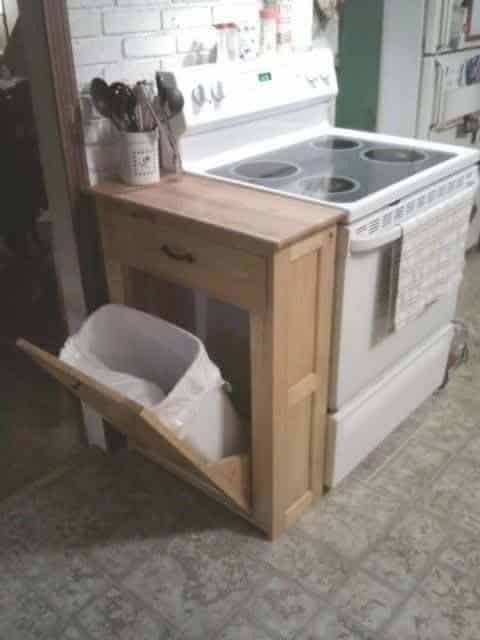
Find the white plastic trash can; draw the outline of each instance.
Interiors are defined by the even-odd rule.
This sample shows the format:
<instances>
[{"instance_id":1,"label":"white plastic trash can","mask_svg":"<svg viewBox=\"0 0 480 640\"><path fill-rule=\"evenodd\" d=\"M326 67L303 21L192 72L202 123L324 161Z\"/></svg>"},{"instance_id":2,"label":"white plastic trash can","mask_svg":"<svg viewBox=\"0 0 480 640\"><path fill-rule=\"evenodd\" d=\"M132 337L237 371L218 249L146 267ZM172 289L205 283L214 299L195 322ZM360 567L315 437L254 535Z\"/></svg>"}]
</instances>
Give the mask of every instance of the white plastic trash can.
<instances>
[{"instance_id":1,"label":"white plastic trash can","mask_svg":"<svg viewBox=\"0 0 480 640\"><path fill-rule=\"evenodd\" d=\"M127 397L153 410L164 425L213 462L247 451L248 443L246 431L225 389L226 385L218 368L211 362L201 341L191 334L161 319L122 305L106 305L89 317L78 333L68 339L60 355L61 360Z\"/></svg>"}]
</instances>

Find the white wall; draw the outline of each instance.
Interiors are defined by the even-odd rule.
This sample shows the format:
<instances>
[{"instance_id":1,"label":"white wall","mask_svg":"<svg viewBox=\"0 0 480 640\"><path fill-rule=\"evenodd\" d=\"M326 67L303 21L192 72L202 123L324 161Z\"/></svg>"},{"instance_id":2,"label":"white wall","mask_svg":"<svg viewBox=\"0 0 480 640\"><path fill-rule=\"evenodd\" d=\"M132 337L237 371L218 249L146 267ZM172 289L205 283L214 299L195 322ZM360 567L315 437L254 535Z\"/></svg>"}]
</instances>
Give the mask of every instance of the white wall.
<instances>
[{"instance_id":1,"label":"white wall","mask_svg":"<svg viewBox=\"0 0 480 640\"><path fill-rule=\"evenodd\" d=\"M3 0L4 14L5 12L8 33L11 34L17 21L19 13L17 0Z\"/></svg>"},{"instance_id":2,"label":"white wall","mask_svg":"<svg viewBox=\"0 0 480 640\"><path fill-rule=\"evenodd\" d=\"M417 0L384 0L384 16L382 42L378 112L377 117L377 128L380 132L394 135L416 137L417 112L421 79L425 2Z\"/></svg>"},{"instance_id":3,"label":"white wall","mask_svg":"<svg viewBox=\"0 0 480 640\"><path fill-rule=\"evenodd\" d=\"M69 11L75 65L79 90L85 94L93 77L100 76L108 82L117 81L135 82L140 79L153 79L156 70L209 62L215 50L216 32L212 25L221 22L234 22L241 27L258 24L258 12L262 2L258 0L235 0L210 2L202 0L67 0ZM117 135L110 122L100 119L92 109L89 99L84 97L82 101L84 115L87 162L92 182L109 178L115 173L118 150ZM336 50L337 24L334 20L325 32L315 34L324 42L328 40Z\"/></svg>"}]
</instances>

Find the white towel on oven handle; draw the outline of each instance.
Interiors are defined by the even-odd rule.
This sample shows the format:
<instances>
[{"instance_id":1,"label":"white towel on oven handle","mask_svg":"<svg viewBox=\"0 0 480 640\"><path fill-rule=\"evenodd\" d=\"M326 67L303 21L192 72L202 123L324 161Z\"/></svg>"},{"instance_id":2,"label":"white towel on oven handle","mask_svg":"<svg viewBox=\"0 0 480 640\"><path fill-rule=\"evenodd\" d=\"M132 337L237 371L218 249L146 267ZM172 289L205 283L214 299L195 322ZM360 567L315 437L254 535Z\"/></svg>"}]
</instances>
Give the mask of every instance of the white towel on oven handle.
<instances>
[{"instance_id":1,"label":"white towel on oven handle","mask_svg":"<svg viewBox=\"0 0 480 640\"><path fill-rule=\"evenodd\" d=\"M402 235L398 269L398 279L394 318L394 330L399 330L420 316L441 297L458 286L461 281L465 262L465 248L470 216L474 198L473 194L469 194L468 198L464 195L439 206L402 224Z\"/></svg>"}]
</instances>

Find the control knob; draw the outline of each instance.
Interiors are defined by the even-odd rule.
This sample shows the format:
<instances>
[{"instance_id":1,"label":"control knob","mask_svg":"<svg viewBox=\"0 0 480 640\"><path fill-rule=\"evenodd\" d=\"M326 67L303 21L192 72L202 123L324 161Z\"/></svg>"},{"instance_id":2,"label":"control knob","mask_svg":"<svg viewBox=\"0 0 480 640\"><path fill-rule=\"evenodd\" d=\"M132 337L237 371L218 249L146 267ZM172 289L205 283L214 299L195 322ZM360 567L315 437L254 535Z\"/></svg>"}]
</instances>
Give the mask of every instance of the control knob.
<instances>
[{"instance_id":1,"label":"control knob","mask_svg":"<svg viewBox=\"0 0 480 640\"><path fill-rule=\"evenodd\" d=\"M203 84L198 84L192 91L192 99L195 104L199 107L201 107L205 104L206 100L206 94L205 89Z\"/></svg>"},{"instance_id":2,"label":"control knob","mask_svg":"<svg viewBox=\"0 0 480 640\"><path fill-rule=\"evenodd\" d=\"M222 81L217 81L216 86L211 88L211 94L213 99L216 104L220 103L226 98L224 85Z\"/></svg>"}]
</instances>

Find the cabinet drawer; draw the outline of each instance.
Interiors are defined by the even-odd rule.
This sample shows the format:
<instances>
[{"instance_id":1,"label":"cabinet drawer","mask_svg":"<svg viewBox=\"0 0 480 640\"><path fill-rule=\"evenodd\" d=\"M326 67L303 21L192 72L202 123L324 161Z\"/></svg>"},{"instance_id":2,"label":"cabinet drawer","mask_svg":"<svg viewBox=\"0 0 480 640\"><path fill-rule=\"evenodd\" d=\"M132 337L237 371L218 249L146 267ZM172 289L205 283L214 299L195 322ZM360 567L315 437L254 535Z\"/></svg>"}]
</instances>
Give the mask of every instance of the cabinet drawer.
<instances>
[{"instance_id":1,"label":"cabinet drawer","mask_svg":"<svg viewBox=\"0 0 480 640\"><path fill-rule=\"evenodd\" d=\"M239 250L221 245L193 234L185 233L162 224L157 215L147 210L125 207L102 205L99 209L103 246L106 258L177 282L189 287L203 289L222 300L250 309L260 310L265 307L266 295L266 262L264 258Z\"/></svg>"}]
</instances>

